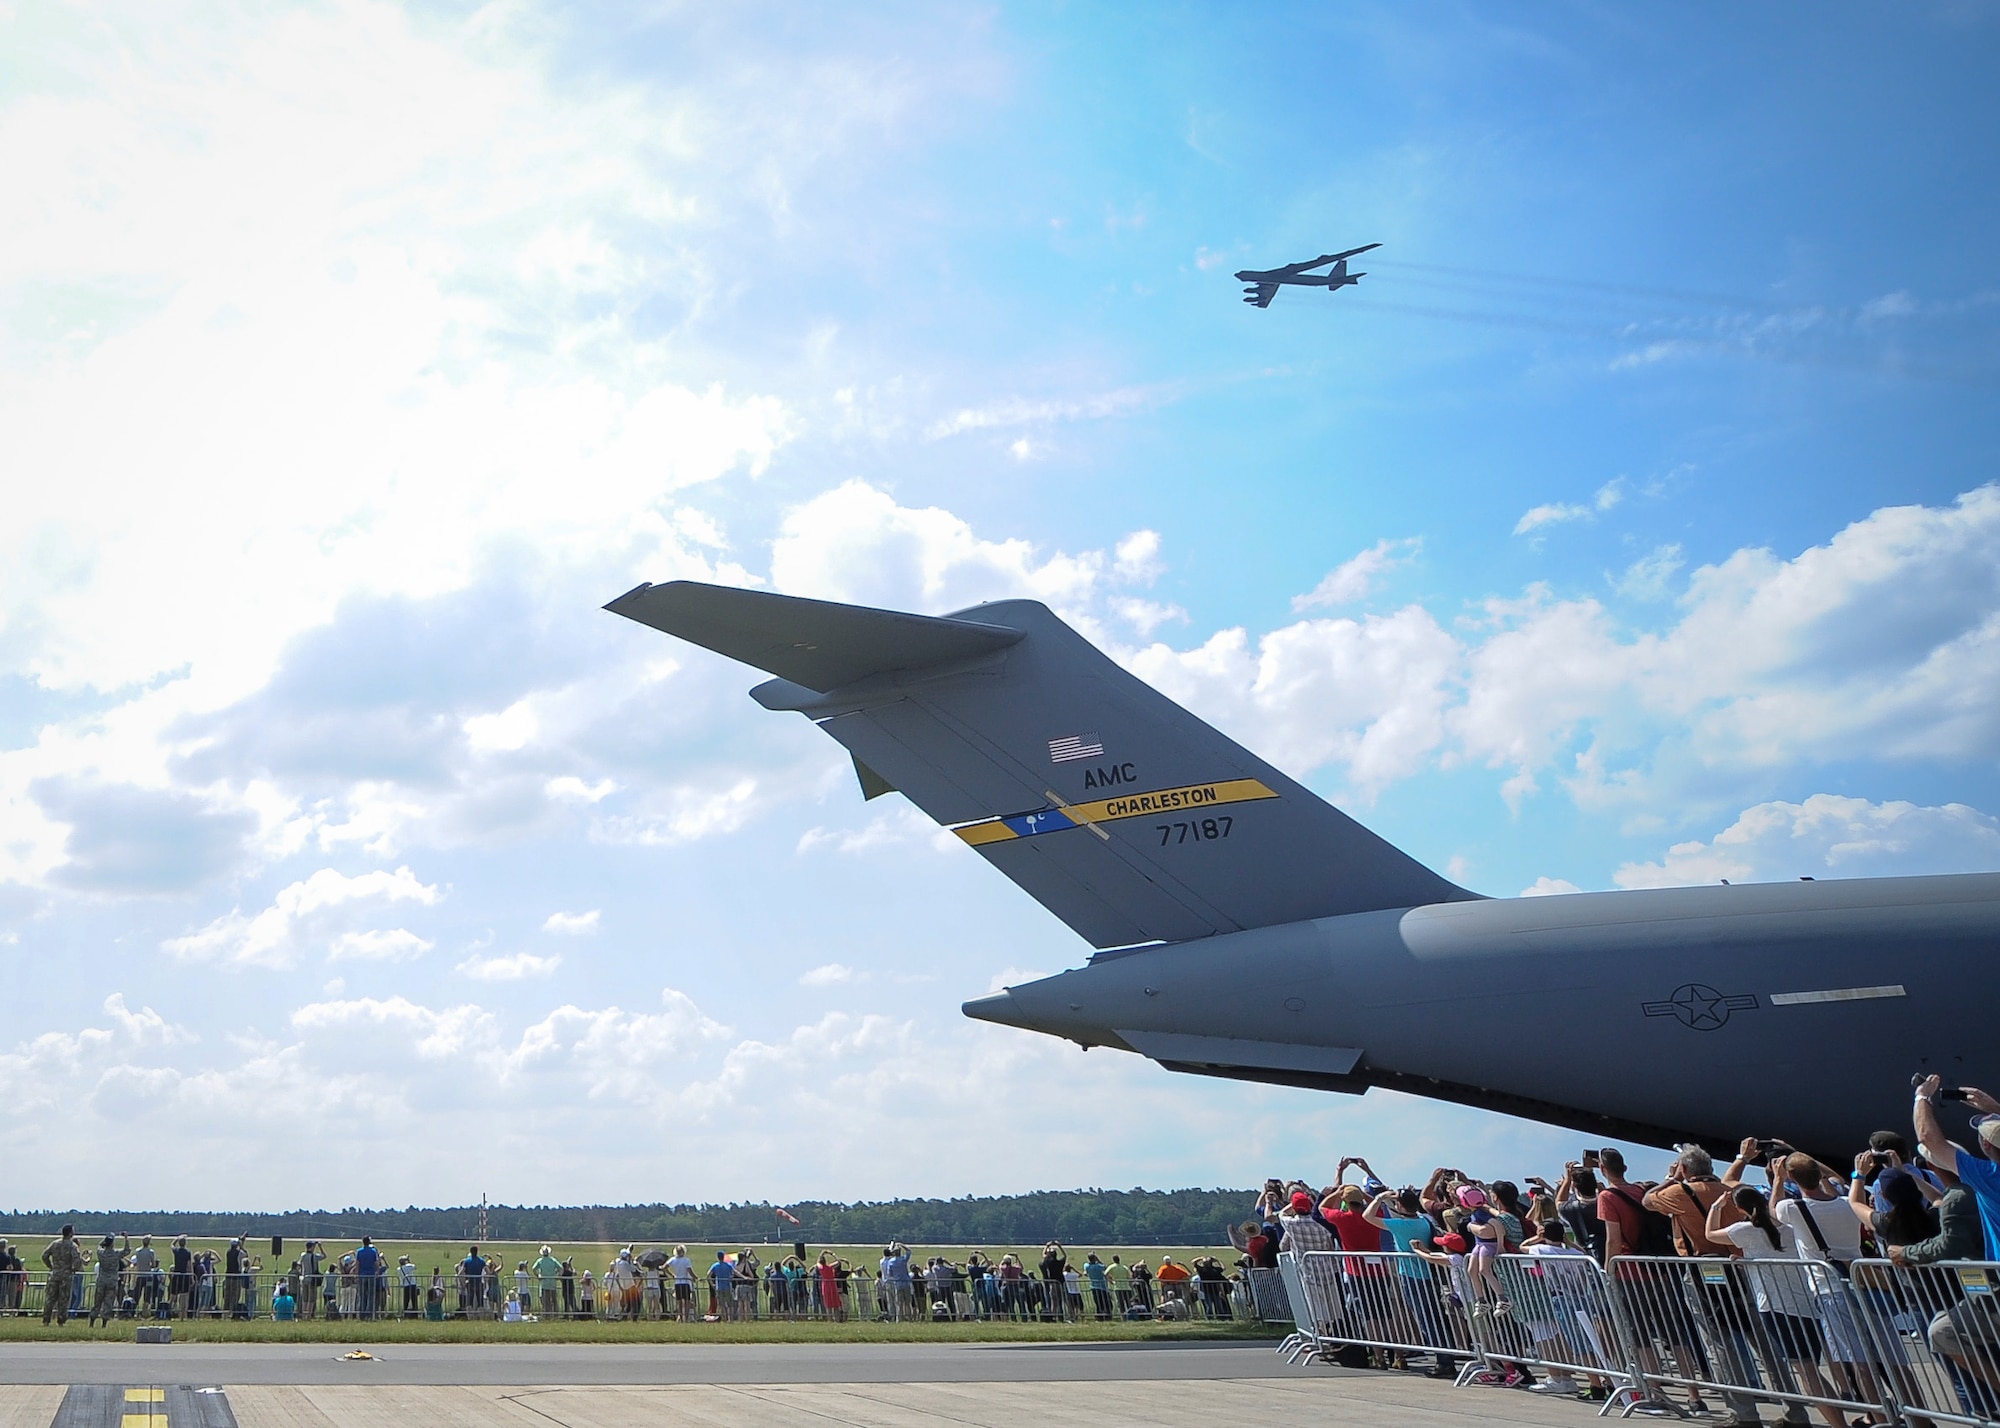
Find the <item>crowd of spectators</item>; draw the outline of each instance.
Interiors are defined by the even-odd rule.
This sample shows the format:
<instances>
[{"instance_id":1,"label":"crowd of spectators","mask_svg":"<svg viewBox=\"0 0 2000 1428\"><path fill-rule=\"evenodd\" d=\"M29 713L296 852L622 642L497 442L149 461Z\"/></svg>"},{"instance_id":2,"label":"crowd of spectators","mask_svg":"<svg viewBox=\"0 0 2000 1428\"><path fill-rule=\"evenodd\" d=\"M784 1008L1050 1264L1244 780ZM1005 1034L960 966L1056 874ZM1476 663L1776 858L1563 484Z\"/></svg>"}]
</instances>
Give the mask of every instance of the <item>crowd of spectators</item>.
<instances>
[{"instance_id":1,"label":"crowd of spectators","mask_svg":"<svg viewBox=\"0 0 2000 1428\"><path fill-rule=\"evenodd\" d=\"M974 1250L960 1258L932 1254L919 1265L906 1244L893 1242L864 1264L828 1250L761 1257L756 1249L715 1250L712 1261L698 1265L685 1245L647 1249L630 1244L612 1254L600 1272L544 1245L537 1257L507 1262L476 1244L452 1264L421 1267L407 1253L392 1258L365 1234L353 1248L334 1253L314 1238L285 1266L271 1273L242 1236L220 1251L191 1249L186 1236L174 1237L164 1258L153 1249L153 1236L104 1235L92 1256L68 1227L40 1256L46 1271L41 1306L44 1323L65 1324L72 1315L109 1323L113 1318L268 1317L280 1322L382 1318L561 1319L726 1321L755 1319L1030 1320L1231 1318L1242 1304L1243 1266L1231 1271L1214 1255L1148 1258L1093 1250L1076 1259L1060 1242L1048 1241L1037 1256ZM25 1313L30 1272L12 1246L0 1239L0 1312Z\"/></svg>"},{"instance_id":2,"label":"crowd of spectators","mask_svg":"<svg viewBox=\"0 0 2000 1428\"><path fill-rule=\"evenodd\" d=\"M1643 1282L1648 1258L1816 1261L1846 1278L1857 1261L1874 1258L1908 1270L1962 1261L2000 1261L2000 1101L1975 1087L1945 1091L1933 1076L1915 1081L1914 1140L1897 1130L1877 1131L1847 1166L1830 1165L1778 1139L1746 1138L1720 1172L1706 1148L1682 1144L1659 1181L1634 1180L1618 1148L1588 1149L1564 1166L1560 1179L1483 1180L1454 1167L1438 1167L1423 1184L1390 1188L1360 1156L1341 1159L1331 1184L1270 1180L1231 1239L1250 1266L1275 1268L1279 1252L1403 1253L1436 1268L1423 1293L1409 1293L1409 1312L1417 1324L1439 1312L1434 1282L1473 1320L1518 1318L1498 1267L1501 1254L1592 1258L1615 1279ZM1870 1402L1877 1396L1857 1334L1841 1325L1838 1298L1787 1296L1775 1271L1750 1271L1756 1312L1809 1395L1824 1398L1833 1387ZM1963 1376L2000 1395L1993 1371L2000 1355L2000 1295L1971 1294L1927 1325L1928 1342ZM1690 1318L1669 1311L1647 1329L1683 1362L1699 1358ZM1607 1386L1557 1374L1540 1381L1516 1365L1503 1381L1537 1391L1603 1398ZM1974 1113L1968 1148L1951 1141L1940 1115L1940 1101L1966 1104ZM1755 1406L1745 1395L1728 1394L1722 1409L1733 1423L1755 1421ZM1378 1368L1414 1366L1402 1353L1381 1349L1355 1358ZM1345 1275L1388 1274L1390 1263L1347 1260ZM1827 1386L1819 1377L1821 1360L1834 1362L1847 1382ZM1451 1377L1457 1366L1440 1354L1427 1371ZM1785 1421L1806 1422L1804 1407L1793 1404ZM1829 1424L1843 1428L1844 1415L1822 1409ZM1687 1407L1708 1409L1697 1391Z\"/></svg>"}]
</instances>

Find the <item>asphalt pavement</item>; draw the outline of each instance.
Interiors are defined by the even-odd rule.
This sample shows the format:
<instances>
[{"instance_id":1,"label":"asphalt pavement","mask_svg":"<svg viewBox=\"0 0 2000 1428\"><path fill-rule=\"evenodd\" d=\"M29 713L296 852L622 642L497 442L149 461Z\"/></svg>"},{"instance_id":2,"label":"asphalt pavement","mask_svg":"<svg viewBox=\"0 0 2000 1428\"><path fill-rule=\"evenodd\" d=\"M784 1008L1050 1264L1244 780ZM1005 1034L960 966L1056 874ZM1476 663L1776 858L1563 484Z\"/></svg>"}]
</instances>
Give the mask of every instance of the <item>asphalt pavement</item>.
<instances>
[{"instance_id":1,"label":"asphalt pavement","mask_svg":"<svg viewBox=\"0 0 2000 1428\"><path fill-rule=\"evenodd\" d=\"M1268 1343L860 1344L615 1345L479 1344L475 1345L195 1344L145 1346L134 1344L37 1342L0 1344L0 1384L438 1385L463 1386L567 1385L1020 1383L1295 1378L1306 1372L1325 1376L1338 1370L1289 1368ZM349 1347L362 1347L375 1357L366 1362L342 1359Z\"/></svg>"}]
</instances>

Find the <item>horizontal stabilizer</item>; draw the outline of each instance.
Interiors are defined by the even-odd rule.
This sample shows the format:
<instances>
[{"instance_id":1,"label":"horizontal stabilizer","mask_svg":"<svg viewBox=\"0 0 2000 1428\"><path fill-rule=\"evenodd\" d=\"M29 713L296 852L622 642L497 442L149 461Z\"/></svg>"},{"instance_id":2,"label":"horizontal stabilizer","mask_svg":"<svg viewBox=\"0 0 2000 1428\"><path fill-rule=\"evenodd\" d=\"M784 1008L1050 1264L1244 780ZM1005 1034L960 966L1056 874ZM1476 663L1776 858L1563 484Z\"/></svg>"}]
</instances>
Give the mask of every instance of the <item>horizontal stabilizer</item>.
<instances>
[{"instance_id":1,"label":"horizontal stabilizer","mask_svg":"<svg viewBox=\"0 0 2000 1428\"><path fill-rule=\"evenodd\" d=\"M876 675L945 665L996 653L1023 639L1023 631L959 619L933 617L685 581L641 585L605 605L605 609L702 646L815 691L826 692Z\"/></svg>"}]
</instances>

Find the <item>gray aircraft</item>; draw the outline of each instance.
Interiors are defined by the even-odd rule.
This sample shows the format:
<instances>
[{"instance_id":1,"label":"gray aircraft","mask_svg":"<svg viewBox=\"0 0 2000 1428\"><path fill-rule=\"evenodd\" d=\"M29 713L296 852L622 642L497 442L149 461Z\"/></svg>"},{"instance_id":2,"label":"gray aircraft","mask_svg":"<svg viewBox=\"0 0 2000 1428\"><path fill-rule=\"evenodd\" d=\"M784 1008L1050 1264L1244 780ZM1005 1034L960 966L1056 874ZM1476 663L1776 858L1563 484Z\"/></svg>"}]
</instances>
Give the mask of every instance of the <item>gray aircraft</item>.
<instances>
[{"instance_id":1,"label":"gray aircraft","mask_svg":"<svg viewBox=\"0 0 2000 1428\"><path fill-rule=\"evenodd\" d=\"M1241 270L1233 276L1246 284L1244 302L1262 308L1267 307L1281 286L1325 287L1332 293L1345 286L1356 285L1367 273L1348 273L1347 259L1378 247L1381 243L1373 243L1341 253L1324 255L1315 259L1270 270ZM1327 274L1315 274L1309 271L1330 263L1334 264Z\"/></svg>"},{"instance_id":2,"label":"gray aircraft","mask_svg":"<svg viewBox=\"0 0 2000 1428\"><path fill-rule=\"evenodd\" d=\"M1910 1076L1935 1070L1951 1085L2000 1085L1994 970L2000 939L2000 874L1813 881L1494 899L1461 888L1389 844L1118 666L1038 602L1012 599L933 617L683 582L635 587L605 608L776 675L750 692L765 709L803 713L849 751L865 798L902 792L1098 950L1083 967L965 1003L967 1016L1147 1056L1169 1070L1352 1093L1382 1086L1660 1146L1691 1137L1722 1149L1749 1135L1779 1137L1837 1163L1877 1128L1908 1129Z\"/></svg>"}]
</instances>

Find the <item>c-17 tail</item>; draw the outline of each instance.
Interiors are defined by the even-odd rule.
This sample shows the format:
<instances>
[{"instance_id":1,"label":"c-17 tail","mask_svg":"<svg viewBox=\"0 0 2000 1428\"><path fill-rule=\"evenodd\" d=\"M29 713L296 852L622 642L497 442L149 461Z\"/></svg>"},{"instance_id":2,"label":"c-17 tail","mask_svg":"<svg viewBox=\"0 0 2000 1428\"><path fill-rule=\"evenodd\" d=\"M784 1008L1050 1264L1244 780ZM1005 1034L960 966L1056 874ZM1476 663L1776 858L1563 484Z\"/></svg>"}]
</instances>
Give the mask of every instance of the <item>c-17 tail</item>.
<instances>
[{"instance_id":1,"label":"c-17 tail","mask_svg":"<svg viewBox=\"0 0 2000 1428\"><path fill-rule=\"evenodd\" d=\"M604 608L777 675L750 692L767 709L801 711L849 750L866 797L900 790L1098 949L1183 940L1322 917L1474 899L1121 668L1037 601L1003 600L938 618L688 582L638 586Z\"/></svg>"}]
</instances>

